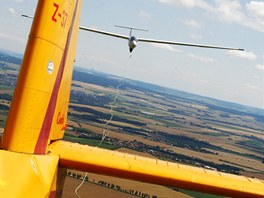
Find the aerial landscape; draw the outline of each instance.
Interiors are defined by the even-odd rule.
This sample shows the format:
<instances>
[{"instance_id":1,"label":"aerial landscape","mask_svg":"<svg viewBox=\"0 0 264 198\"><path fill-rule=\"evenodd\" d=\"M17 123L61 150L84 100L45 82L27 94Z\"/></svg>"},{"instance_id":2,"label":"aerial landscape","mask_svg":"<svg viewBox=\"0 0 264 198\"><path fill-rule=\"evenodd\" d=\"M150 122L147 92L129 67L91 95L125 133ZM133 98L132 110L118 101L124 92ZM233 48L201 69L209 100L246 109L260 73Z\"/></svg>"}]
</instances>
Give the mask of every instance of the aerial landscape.
<instances>
[{"instance_id":1,"label":"aerial landscape","mask_svg":"<svg viewBox=\"0 0 264 198\"><path fill-rule=\"evenodd\" d=\"M264 179L264 109L256 108L218 100L152 84L137 81L87 69L76 67L73 74L73 78L68 117L69 126L64 137L65 140L140 155L157 158L169 161L240 175ZM19 56L5 52L1 52L0 59L1 76L0 81L0 127L3 132L21 62ZM169 191L192 196L191 192L186 192L179 189L163 189L155 193L152 186L141 188L133 182L125 181L118 179L90 174L87 178L90 183L104 188L121 192L120 196L162 197L166 194L170 198ZM66 186L72 183L77 187L81 181L75 181L84 177L84 173L72 170L68 170L68 176L66 180Z\"/></svg>"},{"instance_id":2,"label":"aerial landscape","mask_svg":"<svg viewBox=\"0 0 264 198\"><path fill-rule=\"evenodd\" d=\"M92 0L88 1L76 0L41 0L37 1L19 0L3 0L0 10L0 181L0 197L103 197L123 198L132 197L155 198L179 198L254 197L264 197L264 49L261 44L264 40L264 2L257 0L215 0L211 1L203 0L122 0Z\"/></svg>"}]
</instances>

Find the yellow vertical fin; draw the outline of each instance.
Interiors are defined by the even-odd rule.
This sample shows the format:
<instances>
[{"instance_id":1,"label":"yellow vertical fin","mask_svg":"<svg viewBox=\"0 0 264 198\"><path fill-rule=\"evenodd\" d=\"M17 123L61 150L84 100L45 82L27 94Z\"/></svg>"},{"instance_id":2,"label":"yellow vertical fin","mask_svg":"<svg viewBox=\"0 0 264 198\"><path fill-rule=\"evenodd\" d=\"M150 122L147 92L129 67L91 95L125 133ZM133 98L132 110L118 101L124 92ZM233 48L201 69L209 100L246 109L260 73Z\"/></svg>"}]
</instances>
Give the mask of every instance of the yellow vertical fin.
<instances>
[{"instance_id":1,"label":"yellow vertical fin","mask_svg":"<svg viewBox=\"0 0 264 198\"><path fill-rule=\"evenodd\" d=\"M19 152L40 154L44 154L47 150L47 146L51 140L63 138L64 130L68 123L66 123L73 67L75 56L81 4L81 0L39 0L28 41L17 84L7 122L3 135L1 147L4 149Z\"/></svg>"}]
</instances>

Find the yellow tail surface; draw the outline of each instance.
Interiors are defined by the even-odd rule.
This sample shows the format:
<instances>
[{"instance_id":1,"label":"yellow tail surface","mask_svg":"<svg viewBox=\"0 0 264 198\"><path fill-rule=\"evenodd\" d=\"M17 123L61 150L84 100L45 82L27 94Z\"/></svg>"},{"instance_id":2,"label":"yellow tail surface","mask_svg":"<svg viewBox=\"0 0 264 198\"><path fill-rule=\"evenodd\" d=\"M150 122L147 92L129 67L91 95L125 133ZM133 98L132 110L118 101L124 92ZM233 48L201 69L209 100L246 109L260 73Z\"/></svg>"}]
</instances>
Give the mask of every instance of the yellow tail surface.
<instances>
[{"instance_id":1,"label":"yellow tail surface","mask_svg":"<svg viewBox=\"0 0 264 198\"><path fill-rule=\"evenodd\" d=\"M47 146L51 140L61 139L64 134L64 130L67 126L67 115L72 74L75 56L80 13L80 0L40 0L38 4L22 65L7 122L2 140L2 148L7 150L27 153L44 154L47 150Z\"/></svg>"}]
</instances>

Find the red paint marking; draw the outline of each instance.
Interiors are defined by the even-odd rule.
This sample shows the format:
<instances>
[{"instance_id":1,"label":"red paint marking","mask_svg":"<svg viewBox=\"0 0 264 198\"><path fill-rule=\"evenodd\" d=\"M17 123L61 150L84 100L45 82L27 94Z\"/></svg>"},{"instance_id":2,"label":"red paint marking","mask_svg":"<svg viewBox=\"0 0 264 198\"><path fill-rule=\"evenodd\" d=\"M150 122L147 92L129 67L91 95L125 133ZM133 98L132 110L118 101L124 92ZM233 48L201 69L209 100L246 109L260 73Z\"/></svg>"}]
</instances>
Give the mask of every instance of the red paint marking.
<instances>
[{"instance_id":1,"label":"red paint marking","mask_svg":"<svg viewBox=\"0 0 264 198\"><path fill-rule=\"evenodd\" d=\"M57 118L57 124L59 125L60 124L64 124L65 118L64 114L61 114L61 112L59 112Z\"/></svg>"},{"instance_id":2,"label":"red paint marking","mask_svg":"<svg viewBox=\"0 0 264 198\"><path fill-rule=\"evenodd\" d=\"M65 28L66 23L68 15L66 11L63 10L62 15L62 17L61 26Z\"/></svg>"},{"instance_id":3,"label":"red paint marking","mask_svg":"<svg viewBox=\"0 0 264 198\"><path fill-rule=\"evenodd\" d=\"M64 51L60 65L58 73L56 79L51 96L47 110L42 126L34 151L35 154L45 154L47 145L49 138L52 122L55 110L57 99L57 97L60 85L62 78L65 65L69 49L70 42L72 34L72 31L76 15L78 4L78 0L76 2L74 13L69 31L67 37L67 39Z\"/></svg>"},{"instance_id":4,"label":"red paint marking","mask_svg":"<svg viewBox=\"0 0 264 198\"><path fill-rule=\"evenodd\" d=\"M69 124L68 123L64 123L66 124L62 127L61 131L62 131L69 127Z\"/></svg>"},{"instance_id":5,"label":"red paint marking","mask_svg":"<svg viewBox=\"0 0 264 198\"><path fill-rule=\"evenodd\" d=\"M56 16L57 10L58 12L59 5L55 3L53 3L53 6L56 8L54 13L52 17L52 20L55 22L57 22Z\"/></svg>"},{"instance_id":6,"label":"red paint marking","mask_svg":"<svg viewBox=\"0 0 264 198\"><path fill-rule=\"evenodd\" d=\"M58 16L61 17L61 13L58 13Z\"/></svg>"},{"instance_id":7,"label":"red paint marking","mask_svg":"<svg viewBox=\"0 0 264 198\"><path fill-rule=\"evenodd\" d=\"M49 195L49 198L56 198L56 191L51 191Z\"/></svg>"}]
</instances>

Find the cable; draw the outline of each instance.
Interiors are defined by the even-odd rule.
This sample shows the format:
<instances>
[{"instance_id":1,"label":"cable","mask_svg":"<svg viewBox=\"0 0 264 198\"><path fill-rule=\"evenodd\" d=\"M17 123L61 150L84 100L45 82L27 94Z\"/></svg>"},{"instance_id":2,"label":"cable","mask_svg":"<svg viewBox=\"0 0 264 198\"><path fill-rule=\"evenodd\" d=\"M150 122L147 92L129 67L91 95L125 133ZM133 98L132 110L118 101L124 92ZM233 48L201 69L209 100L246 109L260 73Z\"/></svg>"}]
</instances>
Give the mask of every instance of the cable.
<instances>
[{"instance_id":1,"label":"cable","mask_svg":"<svg viewBox=\"0 0 264 198\"><path fill-rule=\"evenodd\" d=\"M81 188L85 180L85 178L86 178L88 173L86 172L85 176L83 177L82 181L79 186L75 189L75 193L78 198L82 198L81 197L78 193L79 188Z\"/></svg>"},{"instance_id":2,"label":"cable","mask_svg":"<svg viewBox=\"0 0 264 198\"><path fill-rule=\"evenodd\" d=\"M105 126L103 130L102 138L99 144L98 145L99 148L100 146L104 140L109 134L108 129L108 127L112 120L114 116L113 110L114 106L115 105L115 107L117 107L118 106L117 101L117 99L119 95L119 90L120 86L124 85L123 84L122 79L119 79L119 83L116 88L116 91L115 96L113 100L110 104L110 109L108 113L111 115L109 119L105 122ZM82 198L81 197L78 193L79 188L81 188L83 184L88 173L87 171L85 175L86 176L84 176L82 181L79 186L75 189L75 193L78 198ZM117 103L116 104L116 105L114 104Z\"/></svg>"},{"instance_id":3,"label":"cable","mask_svg":"<svg viewBox=\"0 0 264 198\"><path fill-rule=\"evenodd\" d=\"M111 115L109 119L109 120L106 121L104 125L105 125L104 129L103 130L102 138L99 144L98 143L98 148L101 145L104 140L109 134L108 127L112 120L114 116L113 109L115 104L115 108L116 107L118 106L117 101L117 99L119 95L120 86L124 85L123 84L122 79L119 79L119 83L116 88L116 92L115 96L113 100L110 104L110 109L108 113Z\"/></svg>"}]
</instances>

